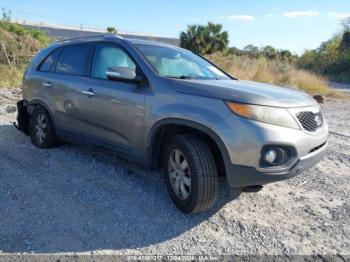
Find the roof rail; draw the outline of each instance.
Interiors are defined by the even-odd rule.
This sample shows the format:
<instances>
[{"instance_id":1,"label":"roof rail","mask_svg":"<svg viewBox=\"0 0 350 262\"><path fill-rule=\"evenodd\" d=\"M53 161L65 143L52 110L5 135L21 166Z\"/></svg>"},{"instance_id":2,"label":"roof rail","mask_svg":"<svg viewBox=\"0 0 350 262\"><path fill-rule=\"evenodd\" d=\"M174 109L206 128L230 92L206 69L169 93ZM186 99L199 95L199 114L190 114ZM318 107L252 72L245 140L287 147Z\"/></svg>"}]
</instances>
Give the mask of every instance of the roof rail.
<instances>
[{"instance_id":1,"label":"roof rail","mask_svg":"<svg viewBox=\"0 0 350 262\"><path fill-rule=\"evenodd\" d=\"M93 38L97 38L106 37L104 38L108 37L108 38L112 37L116 37L122 39L123 39L123 37L115 34L110 34L106 33L106 34L93 35L80 37L70 38L63 39L61 40L55 41L51 44L58 43L62 43L71 41L76 40L81 40Z\"/></svg>"}]
</instances>

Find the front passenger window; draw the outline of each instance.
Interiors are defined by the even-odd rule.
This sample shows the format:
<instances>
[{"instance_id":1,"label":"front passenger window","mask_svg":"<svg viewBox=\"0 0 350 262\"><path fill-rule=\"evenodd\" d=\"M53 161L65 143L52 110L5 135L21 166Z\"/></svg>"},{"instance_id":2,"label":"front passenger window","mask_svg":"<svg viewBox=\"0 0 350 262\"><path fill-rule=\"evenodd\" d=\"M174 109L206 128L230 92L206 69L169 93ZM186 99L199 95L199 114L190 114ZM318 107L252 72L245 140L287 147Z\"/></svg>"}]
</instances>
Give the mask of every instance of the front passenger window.
<instances>
[{"instance_id":1,"label":"front passenger window","mask_svg":"<svg viewBox=\"0 0 350 262\"><path fill-rule=\"evenodd\" d=\"M95 51L92 68L92 74L91 72L92 77L96 78L107 79L106 71L109 68L117 67L130 69L136 73L136 66L127 53L120 48L114 46L101 44L96 46Z\"/></svg>"}]
</instances>

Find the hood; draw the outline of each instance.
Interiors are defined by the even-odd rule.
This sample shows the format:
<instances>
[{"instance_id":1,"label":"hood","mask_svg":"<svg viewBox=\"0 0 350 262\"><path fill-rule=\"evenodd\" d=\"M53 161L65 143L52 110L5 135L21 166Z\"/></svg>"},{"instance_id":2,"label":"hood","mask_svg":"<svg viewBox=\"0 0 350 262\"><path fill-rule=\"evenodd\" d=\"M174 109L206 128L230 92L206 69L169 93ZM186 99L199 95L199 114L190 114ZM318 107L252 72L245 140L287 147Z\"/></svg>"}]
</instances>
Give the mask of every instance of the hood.
<instances>
[{"instance_id":1,"label":"hood","mask_svg":"<svg viewBox=\"0 0 350 262\"><path fill-rule=\"evenodd\" d=\"M178 92L194 95L204 96L237 102L260 105L280 107L298 107L314 105L318 103L311 97L303 92L261 83L239 80L194 80L172 80L175 90Z\"/></svg>"}]
</instances>

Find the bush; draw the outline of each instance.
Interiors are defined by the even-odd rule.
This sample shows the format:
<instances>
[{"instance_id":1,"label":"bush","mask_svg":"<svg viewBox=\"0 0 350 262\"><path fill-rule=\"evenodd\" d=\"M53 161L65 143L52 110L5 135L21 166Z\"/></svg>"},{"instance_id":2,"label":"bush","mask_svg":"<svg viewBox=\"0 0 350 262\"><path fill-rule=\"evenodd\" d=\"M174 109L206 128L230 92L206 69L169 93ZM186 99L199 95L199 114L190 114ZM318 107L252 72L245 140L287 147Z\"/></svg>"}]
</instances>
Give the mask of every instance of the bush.
<instances>
[{"instance_id":1,"label":"bush","mask_svg":"<svg viewBox=\"0 0 350 262\"><path fill-rule=\"evenodd\" d=\"M350 82L350 31L345 31L342 33L336 35L329 40L321 44L321 45L318 49L305 51L303 55L299 58L297 64L299 68L306 69L322 75L326 76L334 81Z\"/></svg>"},{"instance_id":2,"label":"bush","mask_svg":"<svg viewBox=\"0 0 350 262\"><path fill-rule=\"evenodd\" d=\"M51 39L50 39L45 31L38 30L24 27L23 25L17 23L13 23L7 20L1 20L0 23L0 29L12 33L17 36L29 36L39 41L39 43L43 46L44 46L50 43Z\"/></svg>"},{"instance_id":3,"label":"bush","mask_svg":"<svg viewBox=\"0 0 350 262\"><path fill-rule=\"evenodd\" d=\"M20 67L24 65L28 64L31 59L36 53L37 51L41 49L43 45L39 41L28 35L20 36L10 32L0 29L0 63L10 65L13 67Z\"/></svg>"},{"instance_id":4,"label":"bush","mask_svg":"<svg viewBox=\"0 0 350 262\"><path fill-rule=\"evenodd\" d=\"M50 39L45 32L28 28L26 28L19 24L11 23L9 19L1 19L0 24L0 87L7 87L20 85L24 69L28 64L36 53L50 42Z\"/></svg>"}]
</instances>

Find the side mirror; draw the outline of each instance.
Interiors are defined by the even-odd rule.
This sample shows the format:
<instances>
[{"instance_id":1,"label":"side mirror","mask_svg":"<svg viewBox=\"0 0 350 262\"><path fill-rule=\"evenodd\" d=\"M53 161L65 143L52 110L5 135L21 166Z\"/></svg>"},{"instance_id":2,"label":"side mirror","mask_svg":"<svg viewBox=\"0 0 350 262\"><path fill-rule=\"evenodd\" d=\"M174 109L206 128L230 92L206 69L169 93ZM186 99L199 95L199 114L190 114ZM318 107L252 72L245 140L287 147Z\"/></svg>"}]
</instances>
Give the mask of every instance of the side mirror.
<instances>
[{"instance_id":1,"label":"side mirror","mask_svg":"<svg viewBox=\"0 0 350 262\"><path fill-rule=\"evenodd\" d=\"M144 80L143 77L136 74L135 70L125 67L109 67L106 72L107 79L113 81L129 82L137 84L141 84Z\"/></svg>"}]
</instances>

